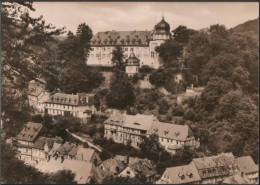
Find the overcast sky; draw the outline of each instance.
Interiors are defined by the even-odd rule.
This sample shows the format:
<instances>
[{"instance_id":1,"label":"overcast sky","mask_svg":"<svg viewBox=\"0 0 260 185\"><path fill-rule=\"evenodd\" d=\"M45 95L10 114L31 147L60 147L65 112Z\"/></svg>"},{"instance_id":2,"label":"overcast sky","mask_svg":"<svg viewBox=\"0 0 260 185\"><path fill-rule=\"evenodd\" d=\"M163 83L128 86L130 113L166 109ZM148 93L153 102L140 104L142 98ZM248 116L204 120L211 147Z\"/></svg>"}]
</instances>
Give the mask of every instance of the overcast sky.
<instances>
[{"instance_id":1,"label":"overcast sky","mask_svg":"<svg viewBox=\"0 0 260 185\"><path fill-rule=\"evenodd\" d=\"M80 23L85 22L90 26L94 33L99 31L118 30L152 30L154 25L161 20L162 14L164 15L165 19L170 25L172 30L179 25L185 25L190 28L197 29L204 28L216 23L223 24L228 28L232 27L249 20L259 17L259 8L257 2L237 2L233 3L229 2L162 2L84 2L34 2L34 7L36 11L32 12L32 16L36 16L43 15L46 21L58 27L62 27L65 26L67 30L75 31L77 27Z\"/></svg>"}]
</instances>

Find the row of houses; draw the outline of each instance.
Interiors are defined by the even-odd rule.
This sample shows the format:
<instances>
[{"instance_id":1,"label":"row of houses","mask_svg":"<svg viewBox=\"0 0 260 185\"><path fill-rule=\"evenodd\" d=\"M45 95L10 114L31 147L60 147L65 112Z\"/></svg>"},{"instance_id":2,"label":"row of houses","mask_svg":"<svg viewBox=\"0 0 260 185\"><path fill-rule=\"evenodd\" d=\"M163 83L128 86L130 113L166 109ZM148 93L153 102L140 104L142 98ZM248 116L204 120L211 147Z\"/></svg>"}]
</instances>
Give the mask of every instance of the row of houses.
<instances>
[{"instance_id":1,"label":"row of houses","mask_svg":"<svg viewBox=\"0 0 260 185\"><path fill-rule=\"evenodd\" d=\"M156 173L155 166L152 162L147 159L143 159L118 155L106 160L102 161L97 150L73 143L69 142L63 142L58 138L51 138L40 136L42 135L43 125L39 123L28 122L23 128L17 136L13 139L12 143L17 152L17 158L25 162L25 164L30 165L45 173L54 173L61 170L71 170L75 175L75 180L79 183L92 183L90 182L102 183L104 179L111 177L127 177L132 178L142 174L151 182L153 181Z\"/></svg>"},{"instance_id":2,"label":"row of houses","mask_svg":"<svg viewBox=\"0 0 260 185\"><path fill-rule=\"evenodd\" d=\"M40 123L28 122L16 137L12 139L12 143L17 152L17 158L25 162L25 164L30 165L45 173L51 173L56 172L60 170L68 170L72 171L75 175L75 180L79 183L83 183L90 182L94 178L96 181L94 174L100 174L97 169L99 164L102 162L98 154L94 149L85 147L77 144L68 142L64 142L58 138L51 138L40 136L42 135L43 125Z\"/></svg>"},{"instance_id":3,"label":"row of houses","mask_svg":"<svg viewBox=\"0 0 260 185\"><path fill-rule=\"evenodd\" d=\"M48 93L45 89L46 82L40 79L36 81L32 80L29 84L28 91L28 97L29 105L34 109L35 113L42 114L48 114L54 116L60 115L63 116L68 116L68 115L79 118L83 123L86 123L96 111L94 103L94 94L80 93L75 94L57 93Z\"/></svg>"},{"instance_id":4,"label":"row of houses","mask_svg":"<svg viewBox=\"0 0 260 185\"><path fill-rule=\"evenodd\" d=\"M195 148L199 146L199 140L196 140L193 134L191 129L186 125L179 125L171 123L160 122L154 115L146 115L142 114L130 115L123 112L118 111L114 111L108 119L104 123L104 137L107 139L112 139L115 143L132 144L130 145L138 149L145 137L149 137L150 135L154 134L158 135L160 144L165 147L166 150L174 154L177 150L182 148L185 146L193 147Z\"/></svg>"},{"instance_id":5,"label":"row of houses","mask_svg":"<svg viewBox=\"0 0 260 185\"><path fill-rule=\"evenodd\" d=\"M51 138L40 136L42 135L43 125L39 123L28 122L17 136L13 139L13 144L17 150L17 157L27 164L32 166L45 173L53 173L62 170L71 170L75 175L75 180L79 183L89 183L91 182L104 183L104 179L111 177L127 177L131 178L140 177L145 177L148 183L166 184L224 184L254 184L258 182L258 167L254 162L250 156L238 157L234 157L232 153L224 153L214 156L198 158L193 159L190 163L186 165L167 168L159 180L156 173L156 167L154 163L147 159L142 159L134 157L116 155L112 158L102 161L97 150L73 143L67 142L63 142L58 138Z\"/></svg>"},{"instance_id":6,"label":"row of houses","mask_svg":"<svg viewBox=\"0 0 260 185\"><path fill-rule=\"evenodd\" d=\"M159 184L258 184L258 167L250 156L234 157L232 153L221 153L221 154L214 156L198 158L193 159L190 163L186 165L167 168L161 177L156 183Z\"/></svg>"}]
</instances>

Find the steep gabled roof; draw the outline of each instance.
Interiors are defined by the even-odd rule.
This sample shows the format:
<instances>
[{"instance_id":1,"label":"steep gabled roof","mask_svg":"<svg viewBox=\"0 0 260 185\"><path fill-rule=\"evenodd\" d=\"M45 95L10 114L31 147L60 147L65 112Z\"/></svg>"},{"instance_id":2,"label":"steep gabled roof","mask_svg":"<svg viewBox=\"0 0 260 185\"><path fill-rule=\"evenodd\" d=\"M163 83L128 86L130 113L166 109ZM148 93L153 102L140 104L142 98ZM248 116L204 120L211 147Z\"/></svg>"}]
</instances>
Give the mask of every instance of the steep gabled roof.
<instances>
[{"instance_id":1,"label":"steep gabled roof","mask_svg":"<svg viewBox=\"0 0 260 185\"><path fill-rule=\"evenodd\" d=\"M92 148L87 148L79 147L76 153L76 158L84 161L91 162L92 158L95 153L95 150L91 149Z\"/></svg>"},{"instance_id":2,"label":"steep gabled roof","mask_svg":"<svg viewBox=\"0 0 260 185\"><path fill-rule=\"evenodd\" d=\"M258 167L257 166L253 160L251 156L242 156L244 157L240 157L236 158L236 164L237 164L240 171L246 173L251 173L256 172L258 171Z\"/></svg>"},{"instance_id":3,"label":"steep gabled roof","mask_svg":"<svg viewBox=\"0 0 260 185\"><path fill-rule=\"evenodd\" d=\"M115 174L113 173L118 173L122 172L125 168L126 166L123 164L124 163L116 159L112 158L109 159L105 160L102 163L103 166L105 171L109 172Z\"/></svg>"},{"instance_id":4,"label":"steep gabled roof","mask_svg":"<svg viewBox=\"0 0 260 185\"><path fill-rule=\"evenodd\" d=\"M16 138L19 140L32 142L36 139L40 132L43 126L40 123L28 122L23 128L21 132L18 134Z\"/></svg>"},{"instance_id":5,"label":"steep gabled roof","mask_svg":"<svg viewBox=\"0 0 260 185\"><path fill-rule=\"evenodd\" d=\"M126 115L125 118L124 127L137 129L142 130L149 130L153 122L154 122L158 121L155 116L151 115L137 114L135 115Z\"/></svg>"},{"instance_id":6,"label":"steep gabled roof","mask_svg":"<svg viewBox=\"0 0 260 185\"><path fill-rule=\"evenodd\" d=\"M218 176L229 175L230 171L230 169L234 164L235 159L234 158L233 154L229 153L221 153L221 154L214 156L204 157L200 158L196 158L192 160L192 163L194 163L199 172L201 178L216 177Z\"/></svg>"},{"instance_id":7,"label":"steep gabled roof","mask_svg":"<svg viewBox=\"0 0 260 185\"><path fill-rule=\"evenodd\" d=\"M188 137L192 137L193 135L191 129L186 125L180 125L169 123L161 122L157 122L155 123L154 123L149 131L149 133L156 133L159 137L172 139L180 141L186 141Z\"/></svg>"},{"instance_id":8,"label":"steep gabled roof","mask_svg":"<svg viewBox=\"0 0 260 185\"><path fill-rule=\"evenodd\" d=\"M123 113L119 112L115 112L104 122L107 123L111 123L117 125L123 126L124 127L136 129L143 130L149 130L153 122L154 122L158 121L155 116L151 115L138 114L134 115L130 115Z\"/></svg>"},{"instance_id":9,"label":"steep gabled roof","mask_svg":"<svg viewBox=\"0 0 260 185\"><path fill-rule=\"evenodd\" d=\"M170 168L166 168L165 173L164 171L163 178L164 178L168 179L170 183L175 184L184 184L188 183L197 182L201 180L201 179L197 170L194 164L190 163L191 164L180 166L172 167Z\"/></svg>"}]
</instances>

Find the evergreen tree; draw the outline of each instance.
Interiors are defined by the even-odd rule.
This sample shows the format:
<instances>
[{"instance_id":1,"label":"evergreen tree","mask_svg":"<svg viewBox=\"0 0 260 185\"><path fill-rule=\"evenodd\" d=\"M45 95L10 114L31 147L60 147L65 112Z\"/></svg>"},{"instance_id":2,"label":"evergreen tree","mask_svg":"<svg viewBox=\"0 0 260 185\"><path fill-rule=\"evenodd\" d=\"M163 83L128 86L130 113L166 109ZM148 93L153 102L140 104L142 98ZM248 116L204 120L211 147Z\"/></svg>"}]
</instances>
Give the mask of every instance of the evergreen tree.
<instances>
[{"instance_id":1,"label":"evergreen tree","mask_svg":"<svg viewBox=\"0 0 260 185\"><path fill-rule=\"evenodd\" d=\"M118 70L124 71L124 52L122 48L123 47L117 46L116 46L112 53L112 59L111 59L117 71Z\"/></svg>"},{"instance_id":2,"label":"evergreen tree","mask_svg":"<svg viewBox=\"0 0 260 185\"><path fill-rule=\"evenodd\" d=\"M124 109L134 104L135 100L135 96L134 89L127 76L124 72L120 71L117 73L116 73L115 77L111 85L111 89L106 98L107 102L107 104L111 107L120 109Z\"/></svg>"},{"instance_id":3,"label":"evergreen tree","mask_svg":"<svg viewBox=\"0 0 260 185\"><path fill-rule=\"evenodd\" d=\"M86 65L86 60L88 56L91 49L90 45L90 41L92 37L92 32L90 28L84 23L79 25L75 36L72 32L68 32L67 37L59 46L60 73L58 81L59 81L59 87L63 92L70 93L88 92L95 88L99 86L104 79L101 73L96 70L91 68Z\"/></svg>"}]
</instances>

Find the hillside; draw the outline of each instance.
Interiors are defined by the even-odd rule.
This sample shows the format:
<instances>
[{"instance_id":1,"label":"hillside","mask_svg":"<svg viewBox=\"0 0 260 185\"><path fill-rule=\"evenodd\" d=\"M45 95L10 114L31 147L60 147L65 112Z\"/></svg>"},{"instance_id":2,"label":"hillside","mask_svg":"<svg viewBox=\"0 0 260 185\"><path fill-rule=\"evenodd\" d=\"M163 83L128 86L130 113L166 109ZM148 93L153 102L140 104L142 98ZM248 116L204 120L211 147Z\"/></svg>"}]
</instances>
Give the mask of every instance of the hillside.
<instances>
[{"instance_id":1,"label":"hillside","mask_svg":"<svg viewBox=\"0 0 260 185\"><path fill-rule=\"evenodd\" d=\"M235 33L237 33L246 35L258 40L259 38L259 18L256 19L247 21L232 28L230 29Z\"/></svg>"}]
</instances>

